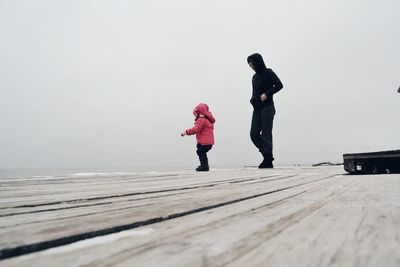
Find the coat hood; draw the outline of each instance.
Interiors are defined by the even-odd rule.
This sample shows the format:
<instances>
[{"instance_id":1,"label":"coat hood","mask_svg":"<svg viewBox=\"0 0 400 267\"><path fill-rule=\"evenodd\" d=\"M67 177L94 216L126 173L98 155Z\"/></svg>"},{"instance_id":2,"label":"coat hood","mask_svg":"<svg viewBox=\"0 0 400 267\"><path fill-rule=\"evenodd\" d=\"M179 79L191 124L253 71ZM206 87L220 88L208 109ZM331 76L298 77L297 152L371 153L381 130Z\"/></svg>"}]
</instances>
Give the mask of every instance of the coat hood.
<instances>
[{"instance_id":1,"label":"coat hood","mask_svg":"<svg viewBox=\"0 0 400 267\"><path fill-rule=\"evenodd\" d=\"M258 73L262 72L266 70L266 67L263 59L261 55L257 53L254 53L247 58L247 62L251 62L253 65L255 69L255 72Z\"/></svg>"},{"instance_id":2,"label":"coat hood","mask_svg":"<svg viewBox=\"0 0 400 267\"><path fill-rule=\"evenodd\" d=\"M215 123L216 120L215 119L212 114L209 110L209 108L207 104L201 103L197 105L193 111L193 113L194 115L199 114L204 115L211 123Z\"/></svg>"}]
</instances>

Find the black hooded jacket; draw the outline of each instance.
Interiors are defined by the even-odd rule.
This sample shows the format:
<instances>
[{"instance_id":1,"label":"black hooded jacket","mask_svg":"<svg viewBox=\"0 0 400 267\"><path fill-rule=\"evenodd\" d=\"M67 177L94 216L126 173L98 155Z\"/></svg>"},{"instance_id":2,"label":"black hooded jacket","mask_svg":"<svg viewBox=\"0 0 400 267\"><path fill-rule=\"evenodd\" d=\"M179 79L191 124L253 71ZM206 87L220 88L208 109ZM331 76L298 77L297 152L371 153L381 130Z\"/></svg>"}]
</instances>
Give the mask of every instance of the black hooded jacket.
<instances>
[{"instance_id":1,"label":"black hooded jacket","mask_svg":"<svg viewBox=\"0 0 400 267\"><path fill-rule=\"evenodd\" d=\"M253 106L255 110L259 110L266 106L274 104L273 95L282 89L283 85L277 75L273 71L272 69L266 68L265 64L261 55L257 53L250 55L247 59L247 61L252 63L254 67L256 72L253 76L252 81L252 85L253 89L252 96L250 102ZM267 99L265 101L261 101L260 96L265 93L267 95Z\"/></svg>"}]
</instances>

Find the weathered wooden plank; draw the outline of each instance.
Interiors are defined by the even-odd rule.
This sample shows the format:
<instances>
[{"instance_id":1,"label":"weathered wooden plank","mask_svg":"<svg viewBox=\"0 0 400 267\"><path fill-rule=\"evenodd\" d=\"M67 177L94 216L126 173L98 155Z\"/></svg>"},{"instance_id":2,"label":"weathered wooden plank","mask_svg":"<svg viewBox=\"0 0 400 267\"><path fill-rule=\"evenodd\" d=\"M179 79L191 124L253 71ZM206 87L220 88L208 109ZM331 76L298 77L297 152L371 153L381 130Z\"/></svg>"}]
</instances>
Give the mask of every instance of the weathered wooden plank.
<instances>
[{"instance_id":1,"label":"weathered wooden plank","mask_svg":"<svg viewBox=\"0 0 400 267\"><path fill-rule=\"evenodd\" d=\"M344 209L351 215L354 208L374 191L377 196L387 195L392 197L384 197L386 205L398 205L391 192L384 193L378 185L368 186L362 178L353 176L341 176L319 184L314 183L305 188L298 187L221 207L141 228L77 243L66 246L3 261L4 266L21 266L28 263L32 266L53 266L57 265L78 266L159 266L161 262L163 266L220 266L228 264L234 266L244 265L263 266L274 263L270 266L288 266L295 261L295 266L332 266L335 262L325 261L338 253L334 250L325 250L323 246L315 246L313 253L317 256L311 257L302 247L304 242L314 243L312 238L308 241L301 238L312 236L315 231L329 231L329 224L347 225L347 217L341 215ZM339 242L354 233L354 228L338 227L331 236ZM394 180L386 181L389 187L398 189L399 185ZM295 254L293 259L291 252L295 246L306 255ZM364 196L364 198L354 198L354 192ZM356 212L354 216L358 226L360 219ZM392 212L389 217L394 218L400 214ZM320 256L323 260L314 260ZM314 224L305 223L311 220ZM368 228L360 227L367 232ZM367 246L367 251L373 248ZM276 253L280 255L272 258ZM309 234L302 235L303 231ZM330 242L329 239L322 242ZM356 241L353 245L358 246ZM385 266L395 266L390 264Z\"/></svg>"},{"instance_id":2,"label":"weathered wooden plank","mask_svg":"<svg viewBox=\"0 0 400 267\"><path fill-rule=\"evenodd\" d=\"M165 181L149 181L150 189L147 185L136 182L129 184L125 184L121 183L113 187L106 185L94 183L73 185L67 185L53 188L51 185L43 185L42 188L26 188L20 197L15 197L16 193L15 190L20 190L21 185L15 185L13 190L8 188L8 195L3 193L0 202L0 212L5 209L14 208L24 208L24 206L31 208L42 205L44 206L52 204L68 203L73 204L82 201L97 200L103 198L123 197L130 194L141 194L152 193L162 191L188 189L198 187L206 187L215 185L221 183L227 183L244 182L248 180L257 179L261 177L280 176L273 173L270 174L256 175L245 172L242 176L230 177L221 177L220 173L214 174L210 177L218 176L211 179L207 176L194 176L192 173L192 177L183 176L178 180L173 182L169 180Z\"/></svg>"},{"instance_id":3,"label":"weathered wooden plank","mask_svg":"<svg viewBox=\"0 0 400 267\"><path fill-rule=\"evenodd\" d=\"M111 196L123 195L146 192L168 190L173 190L179 188L202 186L212 184L234 181L253 177L245 173L241 176L228 177L222 173L218 173L217 177L187 175L183 174L172 178L167 175L161 178L153 179L146 177L139 180L131 180L109 183L109 179L114 180L116 177L104 178L99 181L85 180L77 182L70 182L66 178L63 184L51 184L43 183L34 186L19 184L12 184L10 187L2 186L5 191L0 199L0 210L3 208L12 208L24 205L32 206L35 205L44 205L55 202L85 200L91 198L105 198ZM256 178L259 176L252 174Z\"/></svg>"},{"instance_id":4,"label":"weathered wooden plank","mask_svg":"<svg viewBox=\"0 0 400 267\"><path fill-rule=\"evenodd\" d=\"M300 177L276 178L263 178L256 183L250 184L252 181L246 180L247 186L245 187L236 181L234 184L226 183L213 187L208 190L201 189L196 192L190 191L184 194L169 195L163 198L140 199L132 203L128 202L124 203L120 202L105 204L89 209L86 207L79 207L75 209L52 210L48 212L44 212L40 213L40 217L29 214L23 214L3 217L0 223L0 244L2 248L10 248L26 244L30 244L103 229L150 220L157 218L165 218L173 214L194 210L200 207L204 207L216 205L238 199L283 189L287 187L297 186L322 179L325 177L305 175ZM266 182L267 189L261 186L260 182Z\"/></svg>"},{"instance_id":5,"label":"weathered wooden plank","mask_svg":"<svg viewBox=\"0 0 400 267\"><path fill-rule=\"evenodd\" d=\"M19 266L29 262L30 266L46 266L63 264L70 266L88 265L95 266L159 266L161 262L163 266L243 266L398 266L399 232L396 227L399 222L399 200L398 196L399 176L391 176L384 181L369 177L344 176L337 178L340 182L315 187L305 192L300 190L285 198L281 195L275 199L280 194L289 194L284 191L271 195L238 203L228 209L222 208L208 211L204 214L195 214L136 230L128 231L122 235L104 240L100 238L91 243L79 243L30 255L24 256L19 259L4 261L9 266Z\"/></svg>"},{"instance_id":6,"label":"weathered wooden plank","mask_svg":"<svg viewBox=\"0 0 400 267\"><path fill-rule=\"evenodd\" d=\"M400 233L399 229L400 221L400 198L398 193L400 188L400 175L386 175L378 178L373 176L365 176L360 179L356 186L350 187L347 192L297 223L270 240L266 240L259 246L246 255L244 255L231 266L239 266L243 263L256 266L264 264L275 266L387 266L400 266Z\"/></svg>"},{"instance_id":7,"label":"weathered wooden plank","mask_svg":"<svg viewBox=\"0 0 400 267\"><path fill-rule=\"evenodd\" d=\"M90 191L98 192L103 190L97 187L92 188L86 192L80 193L72 200L68 198L55 202L43 202L30 205L29 202L25 205L10 207L5 207L0 210L0 216L6 216L11 213L12 214L40 211L44 211L51 209L73 207L77 207L83 204L86 205L91 204L95 205L103 203L118 202L128 201L138 199L154 198L158 196L178 194L182 192L189 191L203 190L211 187L230 186L234 184L254 183L276 180L285 179L293 177L292 175L286 176L268 176L245 177L247 178L232 179L220 181L215 181L207 183L187 185L183 186L177 183L173 188L160 188L157 190L146 191L147 188L141 188L135 184L133 184L134 190L127 193L118 193L110 195L108 191L103 193L104 195L97 198L86 198Z\"/></svg>"}]
</instances>

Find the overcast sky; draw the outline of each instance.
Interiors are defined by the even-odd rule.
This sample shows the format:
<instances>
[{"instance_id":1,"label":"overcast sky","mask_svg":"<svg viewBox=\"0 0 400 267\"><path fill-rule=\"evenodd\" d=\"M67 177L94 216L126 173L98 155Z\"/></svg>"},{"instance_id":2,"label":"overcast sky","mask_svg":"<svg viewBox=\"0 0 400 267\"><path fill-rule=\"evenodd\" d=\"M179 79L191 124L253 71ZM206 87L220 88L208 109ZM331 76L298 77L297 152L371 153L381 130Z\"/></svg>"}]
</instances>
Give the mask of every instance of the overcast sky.
<instances>
[{"instance_id":1,"label":"overcast sky","mask_svg":"<svg viewBox=\"0 0 400 267\"><path fill-rule=\"evenodd\" d=\"M277 112L274 123L274 144L275 164L317 163L323 161L340 162L344 153L400 149L400 94L396 92L400 84L400 0L338 0L326 1L310 0L250 1L126 0L100 1L68 0L62 1L0 0L0 168L107 167L197 166L194 137L180 137L179 132L193 125L192 109L200 102L208 103L217 120L215 127L216 146L209 153L211 167L227 165L235 166L258 165L261 157L248 138L252 108L250 104L252 71L245 60L250 53L259 52L282 80L285 88L274 97Z\"/></svg>"}]
</instances>

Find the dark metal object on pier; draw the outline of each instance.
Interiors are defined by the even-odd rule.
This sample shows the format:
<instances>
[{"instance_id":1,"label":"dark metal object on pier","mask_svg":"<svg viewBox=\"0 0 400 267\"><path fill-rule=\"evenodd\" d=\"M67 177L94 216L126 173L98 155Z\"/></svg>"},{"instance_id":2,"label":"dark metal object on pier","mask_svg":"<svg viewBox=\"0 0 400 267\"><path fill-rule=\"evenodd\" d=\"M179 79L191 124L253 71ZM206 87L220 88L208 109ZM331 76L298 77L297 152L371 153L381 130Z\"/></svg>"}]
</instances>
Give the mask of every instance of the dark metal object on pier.
<instances>
[{"instance_id":1,"label":"dark metal object on pier","mask_svg":"<svg viewBox=\"0 0 400 267\"><path fill-rule=\"evenodd\" d=\"M382 151L376 152L362 153L344 154L343 156L344 166L344 170L352 174L371 174L394 173L400 173L400 150L393 150L389 151Z\"/></svg>"}]
</instances>

